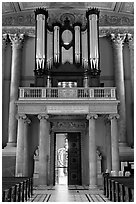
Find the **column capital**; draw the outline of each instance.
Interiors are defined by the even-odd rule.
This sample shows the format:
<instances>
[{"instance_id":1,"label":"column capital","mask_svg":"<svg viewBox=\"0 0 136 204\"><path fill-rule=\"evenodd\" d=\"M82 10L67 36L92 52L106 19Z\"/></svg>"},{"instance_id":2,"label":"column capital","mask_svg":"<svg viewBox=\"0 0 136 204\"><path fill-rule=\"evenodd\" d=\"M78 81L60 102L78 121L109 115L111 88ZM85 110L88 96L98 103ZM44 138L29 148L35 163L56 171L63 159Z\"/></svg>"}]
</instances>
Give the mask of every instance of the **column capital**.
<instances>
[{"instance_id":1,"label":"column capital","mask_svg":"<svg viewBox=\"0 0 136 204\"><path fill-rule=\"evenodd\" d=\"M118 119L120 118L119 114L110 114L108 118L109 120Z\"/></svg>"},{"instance_id":2,"label":"column capital","mask_svg":"<svg viewBox=\"0 0 136 204\"><path fill-rule=\"evenodd\" d=\"M39 120L48 120L49 119L49 115L47 114L39 114L38 117Z\"/></svg>"},{"instance_id":3,"label":"column capital","mask_svg":"<svg viewBox=\"0 0 136 204\"><path fill-rule=\"evenodd\" d=\"M24 114L17 114L16 117L17 120L22 119L22 120L26 120L27 118L28 117Z\"/></svg>"},{"instance_id":4,"label":"column capital","mask_svg":"<svg viewBox=\"0 0 136 204\"><path fill-rule=\"evenodd\" d=\"M127 36L127 42L129 46L129 49L134 49L134 38L133 34L128 33Z\"/></svg>"},{"instance_id":5,"label":"column capital","mask_svg":"<svg viewBox=\"0 0 136 204\"><path fill-rule=\"evenodd\" d=\"M93 119L97 119L98 117L98 115L96 114L89 113L86 118L88 120Z\"/></svg>"},{"instance_id":6,"label":"column capital","mask_svg":"<svg viewBox=\"0 0 136 204\"><path fill-rule=\"evenodd\" d=\"M24 40L25 35L23 34L9 34L9 38L12 44L12 47L16 49L18 49L22 48L22 47Z\"/></svg>"},{"instance_id":7,"label":"column capital","mask_svg":"<svg viewBox=\"0 0 136 204\"><path fill-rule=\"evenodd\" d=\"M24 122L27 124L30 124L31 122L31 120L27 117Z\"/></svg>"},{"instance_id":8,"label":"column capital","mask_svg":"<svg viewBox=\"0 0 136 204\"><path fill-rule=\"evenodd\" d=\"M122 48L125 38L126 38L126 34L118 34L120 33L116 34L113 33L109 36L111 36L111 39L113 43L114 47L116 47L117 48L121 46Z\"/></svg>"},{"instance_id":9,"label":"column capital","mask_svg":"<svg viewBox=\"0 0 136 204\"><path fill-rule=\"evenodd\" d=\"M8 36L5 32L5 34L2 34L2 48L5 49L7 45L7 42Z\"/></svg>"}]
</instances>

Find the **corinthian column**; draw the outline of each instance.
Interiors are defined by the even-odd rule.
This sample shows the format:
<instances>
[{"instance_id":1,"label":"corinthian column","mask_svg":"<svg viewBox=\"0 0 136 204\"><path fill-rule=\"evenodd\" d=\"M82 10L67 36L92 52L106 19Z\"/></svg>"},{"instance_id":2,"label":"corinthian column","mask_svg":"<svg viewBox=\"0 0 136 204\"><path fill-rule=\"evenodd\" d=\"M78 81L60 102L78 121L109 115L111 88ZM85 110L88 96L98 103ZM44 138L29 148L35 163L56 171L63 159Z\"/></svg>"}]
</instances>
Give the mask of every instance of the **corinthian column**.
<instances>
[{"instance_id":1,"label":"corinthian column","mask_svg":"<svg viewBox=\"0 0 136 204\"><path fill-rule=\"evenodd\" d=\"M5 62L5 54L7 43L7 34L3 34L2 37L2 85L4 81L4 76Z\"/></svg>"},{"instance_id":2,"label":"corinthian column","mask_svg":"<svg viewBox=\"0 0 136 204\"><path fill-rule=\"evenodd\" d=\"M16 146L17 124L17 121L15 117L17 112L17 111L16 107L15 102L18 98L18 91L20 79L21 63L21 59L22 43L24 39L24 34L10 34L9 37L11 41L12 45L12 57L11 74L10 92L10 96L9 113L8 135L8 142L7 146Z\"/></svg>"},{"instance_id":3,"label":"corinthian column","mask_svg":"<svg viewBox=\"0 0 136 204\"><path fill-rule=\"evenodd\" d=\"M5 63L5 55L7 44L7 34L3 34L2 37L2 110L4 110L4 96L5 92L4 77ZM2 122L3 120L2 124L3 128L2 126L3 132L6 132L4 131L5 127L4 120L5 115L3 111L2 113ZM4 135L3 136L4 138Z\"/></svg>"},{"instance_id":4,"label":"corinthian column","mask_svg":"<svg viewBox=\"0 0 136 204\"><path fill-rule=\"evenodd\" d=\"M124 40L126 36L127 35L123 35L117 34L118 35L112 34L111 33L111 37L113 44L114 61L115 71L115 84L117 88L117 94L119 101L120 99L119 109L119 113L120 117L119 122L119 139L120 145L126 146L126 116L125 99L125 93L124 76L123 58L123 53L122 51Z\"/></svg>"},{"instance_id":5,"label":"corinthian column","mask_svg":"<svg viewBox=\"0 0 136 204\"><path fill-rule=\"evenodd\" d=\"M96 142L95 127L95 119L99 118L98 117L98 115L93 114L89 114L88 113L87 118L89 121L89 187L91 188L95 188L97 184L97 167L96 152Z\"/></svg>"},{"instance_id":6,"label":"corinthian column","mask_svg":"<svg viewBox=\"0 0 136 204\"><path fill-rule=\"evenodd\" d=\"M117 114L111 114L109 117L109 118L111 121L111 145L112 161L112 171L115 171L116 175L118 175L119 167L119 152L118 137L118 130L117 123L117 119L119 119L119 115Z\"/></svg>"},{"instance_id":7,"label":"corinthian column","mask_svg":"<svg viewBox=\"0 0 136 204\"><path fill-rule=\"evenodd\" d=\"M42 185L47 185L48 183L48 169L49 161L48 163L49 159L49 124L47 120L48 120L49 116L47 115L38 115L38 119L40 120L40 127L39 144L39 184Z\"/></svg>"},{"instance_id":8,"label":"corinthian column","mask_svg":"<svg viewBox=\"0 0 136 204\"><path fill-rule=\"evenodd\" d=\"M128 34L127 37L129 50L130 52L130 63L131 77L131 81L132 95L132 99L134 103L134 39L132 34Z\"/></svg>"}]
</instances>

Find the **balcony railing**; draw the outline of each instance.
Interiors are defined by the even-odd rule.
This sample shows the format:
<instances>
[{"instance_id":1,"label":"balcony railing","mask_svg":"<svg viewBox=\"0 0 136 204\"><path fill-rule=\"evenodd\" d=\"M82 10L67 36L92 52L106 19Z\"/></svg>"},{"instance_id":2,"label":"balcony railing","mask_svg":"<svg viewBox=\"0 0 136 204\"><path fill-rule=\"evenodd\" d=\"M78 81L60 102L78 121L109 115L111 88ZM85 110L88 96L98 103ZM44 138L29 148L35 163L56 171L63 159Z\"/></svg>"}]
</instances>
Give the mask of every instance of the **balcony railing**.
<instances>
[{"instance_id":1,"label":"balcony railing","mask_svg":"<svg viewBox=\"0 0 136 204\"><path fill-rule=\"evenodd\" d=\"M40 87L23 87L19 88L19 100L28 100L51 99L82 99L101 100L116 100L116 88L114 87L92 87L85 88L81 87L71 88L66 88L54 87L50 88Z\"/></svg>"}]
</instances>

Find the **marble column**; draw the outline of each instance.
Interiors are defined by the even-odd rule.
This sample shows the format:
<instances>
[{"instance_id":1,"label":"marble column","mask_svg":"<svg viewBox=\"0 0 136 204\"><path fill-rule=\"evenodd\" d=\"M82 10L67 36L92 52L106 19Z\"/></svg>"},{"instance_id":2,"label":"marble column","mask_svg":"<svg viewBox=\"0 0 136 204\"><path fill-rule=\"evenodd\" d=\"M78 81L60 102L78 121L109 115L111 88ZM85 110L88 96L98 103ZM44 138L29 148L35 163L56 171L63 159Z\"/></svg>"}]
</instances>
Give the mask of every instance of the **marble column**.
<instances>
[{"instance_id":1,"label":"marble column","mask_svg":"<svg viewBox=\"0 0 136 204\"><path fill-rule=\"evenodd\" d=\"M28 135L29 137L28 132L29 126L31 122L27 117L26 120L24 122L24 151L23 155L24 153L23 168L23 176L25 177L29 177L29 150Z\"/></svg>"},{"instance_id":2,"label":"marble column","mask_svg":"<svg viewBox=\"0 0 136 204\"><path fill-rule=\"evenodd\" d=\"M17 115L18 123L17 141L16 159L16 171L15 175L18 177L24 176L23 175L23 169L24 153L24 125L25 127L24 122L27 118L27 116L23 114L24 115Z\"/></svg>"},{"instance_id":3,"label":"marble column","mask_svg":"<svg viewBox=\"0 0 136 204\"><path fill-rule=\"evenodd\" d=\"M4 79L5 75L4 77L5 67L5 55L7 44L7 34L2 34L2 110L4 110L5 104L4 103L5 89L5 84ZM5 132L5 124L4 123L5 119L4 121L5 115L3 111L2 114L2 122L3 120L2 125L2 129L5 135L6 130ZM4 135L3 136L4 138Z\"/></svg>"},{"instance_id":4,"label":"marble column","mask_svg":"<svg viewBox=\"0 0 136 204\"><path fill-rule=\"evenodd\" d=\"M104 122L105 122L106 132L106 156L107 170L110 174L112 167L111 150L111 128L110 121L107 117Z\"/></svg>"},{"instance_id":5,"label":"marble column","mask_svg":"<svg viewBox=\"0 0 136 204\"><path fill-rule=\"evenodd\" d=\"M89 121L89 188L92 189L90 188L95 188L97 184L97 166L96 149L96 143L95 126L95 121L98 117L98 115L94 114L89 114L88 113L87 118Z\"/></svg>"},{"instance_id":6,"label":"marble column","mask_svg":"<svg viewBox=\"0 0 136 204\"><path fill-rule=\"evenodd\" d=\"M130 56L130 65L131 77L131 81L132 95L132 99L134 103L134 39L132 34L127 34L128 48L129 46Z\"/></svg>"},{"instance_id":7,"label":"marble column","mask_svg":"<svg viewBox=\"0 0 136 204\"><path fill-rule=\"evenodd\" d=\"M126 146L126 115L125 98L125 90L124 75L123 58L123 44L126 36L125 34L119 35L121 34L114 35L116 34L111 34L111 36L113 47L114 60L115 74L115 85L117 88L117 97L120 102L119 107L119 112L120 118L118 122L119 126L119 138L120 146Z\"/></svg>"},{"instance_id":8,"label":"marble column","mask_svg":"<svg viewBox=\"0 0 136 204\"><path fill-rule=\"evenodd\" d=\"M39 184L42 185L47 185L48 183L48 167L49 163L48 165L49 157L49 124L48 120L49 116L45 114L41 114L37 116L40 121L40 126L39 143Z\"/></svg>"},{"instance_id":9,"label":"marble column","mask_svg":"<svg viewBox=\"0 0 136 204\"><path fill-rule=\"evenodd\" d=\"M11 41L12 45L12 57L11 74L10 92L10 97L9 112L9 116L8 133L8 142L7 146L11 146L12 147L16 146L17 125L17 121L15 117L17 113L17 109L15 103L15 102L18 98L18 90L20 81L21 63L21 59L22 43L24 39L24 34L9 34L9 37Z\"/></svg>"},{"instance_id":10,"label":"marble column","mask_svg":"<svg viewBox=\"0 0 136 204\"><path fill-rule=\"evenodd\" d=\"M4 76L5 62L5 53L7 45L7 34L2 34L2 85L4 82Z\"/></svg>"},{"instance_id":11,"label":"marble column","mask_svg":"<svg viewBox=\"0 0 136 204\"><path fill-rule=\"evenodd\" d=\"M120 167L119 164L119 149L118 136L118 132L117 119L119 119L119 115L117 114L112 114L108 116L110 117L109 118L111 121L111 145L112 161L112 171L115 171L115 174L118 175L119 167Z\"/></svg>"}]
</instances>

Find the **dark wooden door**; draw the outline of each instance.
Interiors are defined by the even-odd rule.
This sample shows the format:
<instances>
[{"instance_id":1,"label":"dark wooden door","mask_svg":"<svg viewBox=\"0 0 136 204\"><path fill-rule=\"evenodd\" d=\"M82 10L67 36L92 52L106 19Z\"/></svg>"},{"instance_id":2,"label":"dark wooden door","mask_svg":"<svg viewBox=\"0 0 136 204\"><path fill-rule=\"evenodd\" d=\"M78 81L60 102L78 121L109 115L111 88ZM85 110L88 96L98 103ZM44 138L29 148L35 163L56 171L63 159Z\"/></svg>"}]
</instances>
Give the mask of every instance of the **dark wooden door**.
<instances>
[{"instance_id":1,"label":"dark wooden door","mask_svg":"<svg viewBox=\"0 0 136 204\"><path fill-rule=\"evenodd\" d=\"M81 185L81 137L80 133L76 132L78 133L68 133L68 185Z\"/></svg>"}]
</instances>

